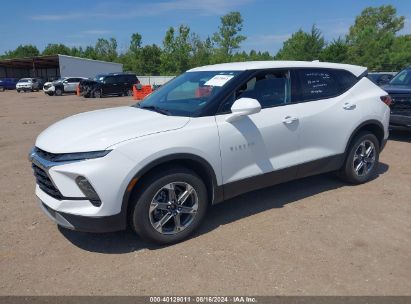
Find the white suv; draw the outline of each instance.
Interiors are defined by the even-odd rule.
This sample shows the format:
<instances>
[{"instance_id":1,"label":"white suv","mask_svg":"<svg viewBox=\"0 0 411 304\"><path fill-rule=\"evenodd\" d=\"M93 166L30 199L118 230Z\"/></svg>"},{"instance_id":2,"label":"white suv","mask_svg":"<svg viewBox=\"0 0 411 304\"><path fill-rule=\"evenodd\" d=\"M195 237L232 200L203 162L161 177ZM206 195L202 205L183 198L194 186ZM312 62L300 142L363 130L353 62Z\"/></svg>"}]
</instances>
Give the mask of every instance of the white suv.
<instances>
[{"instance_id":1,"label":"white suv","mask_svg":"<svg viewBox=\"0 0 411 304\"><path fill-rule=\"evenodd\" d=\"M50 96L57 95L55 96L60 96L64 93L72 93L76 92L78 86L81 80L87 79L88 78L80 77L65 77L52 82L46 82L43 87L43 89L44 93Z\"/></svg>"},{"instance_id":2,"label":"white suv","mask_svg":"<svg viewBox=\"0 0 411 304\"><path fill-rule=\"evenodd\" d=\"M188 71L166 84L135 106L106 109L75 115L56 123L40 134L30 155L37 183L36 192L42 208L57 224L71 229L95 232L122 230L129 225L143 238L160 243L173 243L186 238L202 222L208 206L249 191L307 176L337 170L346 181L357 184L370 180L377 171L379 155L388 137L389 110L387 94L367 78L367 69L361 66L315 62L267 61L220 64L196 68Z\"/></svg>"}]
</instances>

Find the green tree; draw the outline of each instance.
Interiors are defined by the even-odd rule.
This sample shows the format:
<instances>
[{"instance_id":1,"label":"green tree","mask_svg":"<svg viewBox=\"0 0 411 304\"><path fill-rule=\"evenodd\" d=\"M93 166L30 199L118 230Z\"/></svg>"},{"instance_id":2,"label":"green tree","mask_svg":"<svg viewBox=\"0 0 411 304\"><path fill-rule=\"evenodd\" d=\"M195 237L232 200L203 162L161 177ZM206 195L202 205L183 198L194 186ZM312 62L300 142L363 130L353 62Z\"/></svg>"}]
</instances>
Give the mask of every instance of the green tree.
<instances>
[{"instance_id":1,"label":"green tree","mask_svg":"<svg viewBox=\"0 0 411 304\"><path fill-rule=\"evenodd\" d=\"M80 57L84 57L84 52L82 47L81 46L79 47L72 47L70 50L70 54L71 56Z\"/></svg>"},{"instance_id":2,"label":"green tree","mask_svg":"<svg viewBox=\"0 0 411 304\"><path fill-rule=\"evenodd\" d=\"M390 5L384 5L379 7L369 7L363 10L361 14L356 19L347 36L347 41L349 45L349 61L352 63L366 66L372 70L390 70L397 69L409 59L409 42L405 39L395 35L404 27L404 16L397 17L395 8ZM408 52L405 50L408 46Z\"/></svg>"},{"instance_id":3,"label":"green tree","mask_svg":"<svg viewBox=\"0 0 411 304\"><path fill-rule=\"evenodd\" d=\"M141 34L137 33L133 33L131 37L130 48L129 46L130 51L136 54L138 53L141 48L142 44L142 38Z\"/></svg>"},{"instance_id":4,"label":"green tree","mask_svg":"<svg viewBox=\"0 0 411 304\"><path fill-rule=\"evenodd\" d=\"M389 54L389 61L387 65L383 65L383 70L396 71L400 70L406 66L410 65L411 61L411 35L400 36L395 38L393 43L391 47L392 51Z\"/></svg>"},{"instance_id":5,"label":"green tree","mask_svg":"<svg viewBox=\"0 0 411 304\"><path fill-rule=\"evenodd\" d=\"M160 73L161 61L160 56L161 58L161 48L155 44L147 45L142 47L139 53L139 59L137 69L139 75L159 75Z\"/></svg>"},{"instance_id":6,"label":"green tree","mask_svg":"<svg viewBox=\"0 0 411 304\"><path fill-rule=\"evenodd\" d=\"M110 61L114 61L117 57L118 56L117 51L117 42L115 38L111 38L108 40L103 38L99 38L96 43L94 50L96 54L98 59L103 60Z\"/></svg>"},{"instance_id":7,"label":"green tree","mask_svg":"<svg viewBox=\"0 0 411 304\"><path fill-rule=\"evenodd\" d=\"M348 58L348 54L349 48L347 43L340 37L338 39L334 40L325 47L322 51L320 55L321 62L322 61L324 61L340 63L347 63L349 62Z\"/></svg>"},{"instance_id":8,"label":"green tree","mask_svg":"<svg viewBox=\"0 0 411 304\"><path fill-rule=\"evenodd\" d=\"M37 56L41 55L37 47L33 45L29 44L27 45L20 45L14 50L10 51L6 51L4 55L4 58L20 58Z\"/></svg>"},{"instance_id":9,"label":"green tree","mask_svg":"<svg viewBox=\"0 0 411 304\"><path fill-rule=\"evenodd\" d=\"M212 41L209 37L204 41L202 41L198 35L193 33L191 36L191 47L192 53L190 61L190 67L194 67L206 65L210 64L213 53L213 45Z\"/></svg>"},{"instance_id":10,"label":"green tree","mask_svg":"<svg viewBox=\"0 0 411 304\"><path fill-rule=\"evenodd\" d=\"M355 43L362 32L368 28L373 28L377 34L388 33L395 34L404 27L404 23L405 17L402 16L398 17L396 15L396 9L391 5L383 5L379 7L369 7L364 9L359 16L356 17L354 25L350 26L349 34L347 35L347 39L349 43Z\"/></svg>"},{"instance_id":11,"label":"green tree","mask_svg":"<svg viewBox=\"0 0 411 304\"><path fill-rule=\"evenodd\" d=\"M94 48L95 47L89 46L87 46L84 51L83 56L84 58L93 59L98 59L98 56Z\"/></svg>"},{"instance_id":12,"label":"green tree","mask_svg":"<svg viewBox=\"0 0 411 304\"><path fill-rule=\"evenodd\" d=\"M289 39L284 42L283 47L279 51L275 57L276 59L281 60L301 60L310 61L319 59L322 51L325 45L325 41L322 35L320 30L313 24L311 31L307 33L301 29L292 35Z\"/></svg>"},{"instance_id":13,"label":"green tree","mask_svg":"<svg viewBox=\"0 0 411 304\"><path fill-rule=\"evenodd\" d=\"M58 54L65 55L71 55L71 49L63 44L53 44L49 43L45 48L42 53L42 55L54 55Z\"/></svg>"},{"instance_id":14,"label":"green tree","mask_svg":"<svg viewBox=\"0 0 411 304\"><path fill-rule=\"evenodd\" d=\"M241 44L247 38L239 33L243 30L243 18L239 12L231 12L221 17L221 24L218 32L214 34L213 39L217 47L216 54L214 57L214 61L219 62L229 61L234 51L239 49Z\"/></svg>"},{"instance_id":15,"label":"green tree","mask_svg":"<svg viewBox=\"0 0 411 304\"><path fill-rule=\"evenodd\" d=\"M190 28L184 25L180 25L178 29L178 35L175 35L175 29L171 26L166 33L163 43L163 51L161 55L161 73L168 75L179 74L183 72L188 69L190 65L190 61L191 45L189 39Z\"/></svg>"}]
</instances>

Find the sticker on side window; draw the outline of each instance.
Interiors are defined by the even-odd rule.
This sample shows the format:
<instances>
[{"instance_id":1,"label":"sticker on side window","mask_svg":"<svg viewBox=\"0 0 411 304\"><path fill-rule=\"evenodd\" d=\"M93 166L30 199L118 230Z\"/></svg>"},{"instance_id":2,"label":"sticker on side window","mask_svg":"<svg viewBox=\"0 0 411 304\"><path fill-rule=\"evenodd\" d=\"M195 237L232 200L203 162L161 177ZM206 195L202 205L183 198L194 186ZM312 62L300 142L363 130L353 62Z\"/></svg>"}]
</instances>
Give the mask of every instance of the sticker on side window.
<instances>
[{"instance_id":1,"label":"sticker on side window","mask_svg":"<svg viewBox=\"0 0 411 304\"><path fill-rule=\"evenodd\" d=\"M213 77L204 84L206 86L215 86L220 87L224 85L231 79L235 76L232 75L216 75Z\"/></svg>"}]
</instances>

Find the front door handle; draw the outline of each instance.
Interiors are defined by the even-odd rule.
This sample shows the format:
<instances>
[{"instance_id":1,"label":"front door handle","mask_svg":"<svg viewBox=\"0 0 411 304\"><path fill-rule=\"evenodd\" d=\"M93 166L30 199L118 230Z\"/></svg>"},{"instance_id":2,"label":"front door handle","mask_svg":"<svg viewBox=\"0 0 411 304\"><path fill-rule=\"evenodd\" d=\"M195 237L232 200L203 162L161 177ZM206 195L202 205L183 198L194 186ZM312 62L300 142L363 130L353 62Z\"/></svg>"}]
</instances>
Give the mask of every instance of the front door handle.
<instances>
[{"instance_id":1,"label":"front door handle","mask_svg":"<svg viewBox=\"0 0 411 304\"><path fill-rule=\"evenodd\" d=\"M291 124L296 121L298 121L298 118L296 117L291 116L287 115L289 116L284 117L283 122L285 124Z\"/></svg>"},{"instance_id":2,"label":"front door handle","mask_svg":"<svg viewBox=\"0 0 411 304\"><path fill-rule=\"evenodd\" d=\"M356 105L348 102L346 102L345 104L344 102L343 108L346 110L351 110L356 108Z\"/></svg>"}]
</instances>

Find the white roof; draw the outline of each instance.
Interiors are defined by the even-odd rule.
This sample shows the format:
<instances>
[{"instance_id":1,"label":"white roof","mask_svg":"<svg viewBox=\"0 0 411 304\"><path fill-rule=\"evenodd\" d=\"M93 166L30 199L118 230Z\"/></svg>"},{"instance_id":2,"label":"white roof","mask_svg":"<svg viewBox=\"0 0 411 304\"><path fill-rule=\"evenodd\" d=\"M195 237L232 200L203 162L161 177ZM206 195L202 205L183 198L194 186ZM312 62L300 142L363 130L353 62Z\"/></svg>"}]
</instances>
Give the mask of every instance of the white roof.
<instances>
[{"instance_id":1,"label":"white roof","mask_svg":"<svg viewBox=\"0 0 411 304\"><path fill-rule=\"evenodd\" d=\"M210 65L194 68L187 72L204 71L236 71L255 70L259 69L282 68L326 68L343 69L349 71L355 75L355 76L359 76L368 69L365 67L355 65L343 64L324 62L315 61L311 62L305 61L250 61L246 62L236 62Z\"/></svg>"}]
</instances>

